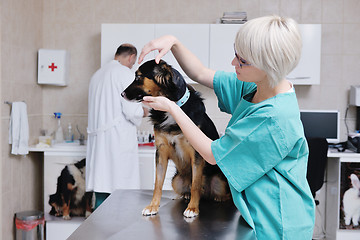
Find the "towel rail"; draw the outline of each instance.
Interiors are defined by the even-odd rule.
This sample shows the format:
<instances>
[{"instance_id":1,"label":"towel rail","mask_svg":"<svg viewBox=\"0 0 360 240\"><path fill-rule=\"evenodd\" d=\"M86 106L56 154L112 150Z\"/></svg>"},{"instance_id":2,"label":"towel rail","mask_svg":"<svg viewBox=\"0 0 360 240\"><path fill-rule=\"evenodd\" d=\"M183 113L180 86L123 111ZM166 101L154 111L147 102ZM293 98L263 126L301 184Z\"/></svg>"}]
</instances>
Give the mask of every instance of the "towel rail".
<instances>
[{"instance_id":1,"label":"towel rail","mask_svg":"<svg viewBox=\"0 0 360 240\"><path fill-rule=\"evenodd\" d=\"M13 102L8 101L4 101L4 104L12 105ZM24 100L21 102L26 102Z\"/></svg>"}]
</instances>

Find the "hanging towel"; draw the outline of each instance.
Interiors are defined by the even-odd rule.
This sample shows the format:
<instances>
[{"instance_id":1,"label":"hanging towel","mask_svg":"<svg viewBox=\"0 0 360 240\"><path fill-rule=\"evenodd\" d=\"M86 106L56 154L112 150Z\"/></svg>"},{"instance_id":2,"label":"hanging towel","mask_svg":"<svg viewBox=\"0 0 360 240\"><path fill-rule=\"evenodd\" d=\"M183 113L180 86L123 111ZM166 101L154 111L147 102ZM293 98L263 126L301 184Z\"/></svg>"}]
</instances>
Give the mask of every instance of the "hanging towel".
<instances>
[{"instance_id":1,"label":"hanging towel","mask_svg":"<svg viewBox=\"0 0 360 240\"><path fill-rule=\"evenodd\" d=\"M24 155L28 154L29 129L27 111L27 107L25 102L13 102L12 105L9 128L9 144L12 144L12 148L11 153L15 155Z\"/></svg>"}]
</instances>

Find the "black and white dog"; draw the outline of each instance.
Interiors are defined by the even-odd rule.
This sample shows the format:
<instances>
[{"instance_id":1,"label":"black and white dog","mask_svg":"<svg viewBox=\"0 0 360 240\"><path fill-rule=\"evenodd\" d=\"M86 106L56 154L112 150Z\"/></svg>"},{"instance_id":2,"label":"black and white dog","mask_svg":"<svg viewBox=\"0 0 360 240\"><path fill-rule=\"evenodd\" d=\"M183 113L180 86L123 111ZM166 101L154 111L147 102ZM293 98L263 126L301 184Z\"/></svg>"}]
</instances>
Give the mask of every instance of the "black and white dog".
<instances>
[{"instance_id":1,"label":"black and white dog","mask_svg":"<svg viewBox=\"0 0 360 240\"><path fill-rule=\"evenodd\" d=\"M63 216L64 219L67 220L71 219L71 216L83 216L87 217L91 214L92 210L92 195L93 193L85 191L85 167L86 159L82 159L82 160L74 164L70 164L65 166L57 180L57 188L56 193L49 196L49 203L52 207L50 213L52 215L59 216Z\"/></svg>"}]
</instances>

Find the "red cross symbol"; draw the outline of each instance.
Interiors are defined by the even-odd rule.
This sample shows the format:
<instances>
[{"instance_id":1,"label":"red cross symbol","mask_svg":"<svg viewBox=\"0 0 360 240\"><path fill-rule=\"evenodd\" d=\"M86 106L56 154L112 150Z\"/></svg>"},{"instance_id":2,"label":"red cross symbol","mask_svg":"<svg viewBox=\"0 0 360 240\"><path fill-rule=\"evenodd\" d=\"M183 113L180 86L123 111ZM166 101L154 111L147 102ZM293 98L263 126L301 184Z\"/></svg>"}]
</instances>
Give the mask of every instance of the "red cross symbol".
<instances>
[{"instance_id":1,"label":"red cross symbol","mask_svg":"<svg viewBox=\"0 0 360 240\"><path fill-rule=\"evenodd\" d=\"M49 66L47 67L51 69L51 71L54 71L54 69L57 69L57 66L53 65L55 64L53 63Z\"/></svg>"}]
</instances>

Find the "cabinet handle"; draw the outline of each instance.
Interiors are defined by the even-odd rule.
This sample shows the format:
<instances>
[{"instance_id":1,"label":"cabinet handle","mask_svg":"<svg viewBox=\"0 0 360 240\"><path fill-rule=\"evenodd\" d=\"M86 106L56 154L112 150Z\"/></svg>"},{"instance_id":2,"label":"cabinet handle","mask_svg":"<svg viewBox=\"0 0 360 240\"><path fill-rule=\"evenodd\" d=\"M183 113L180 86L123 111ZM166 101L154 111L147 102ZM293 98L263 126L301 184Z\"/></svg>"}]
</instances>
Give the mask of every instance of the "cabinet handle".
<instances>
[{"instance_id":1,"label":"cabinet handle","mask_svg":"<svg viewBox=\"0 0 360 240\"><path fill-rule=\"evenodd\" d=\"M286 79L290 80L294 80L305 79L309 79L312 77L286 77Z\"/></svg>"}]
</instances>

